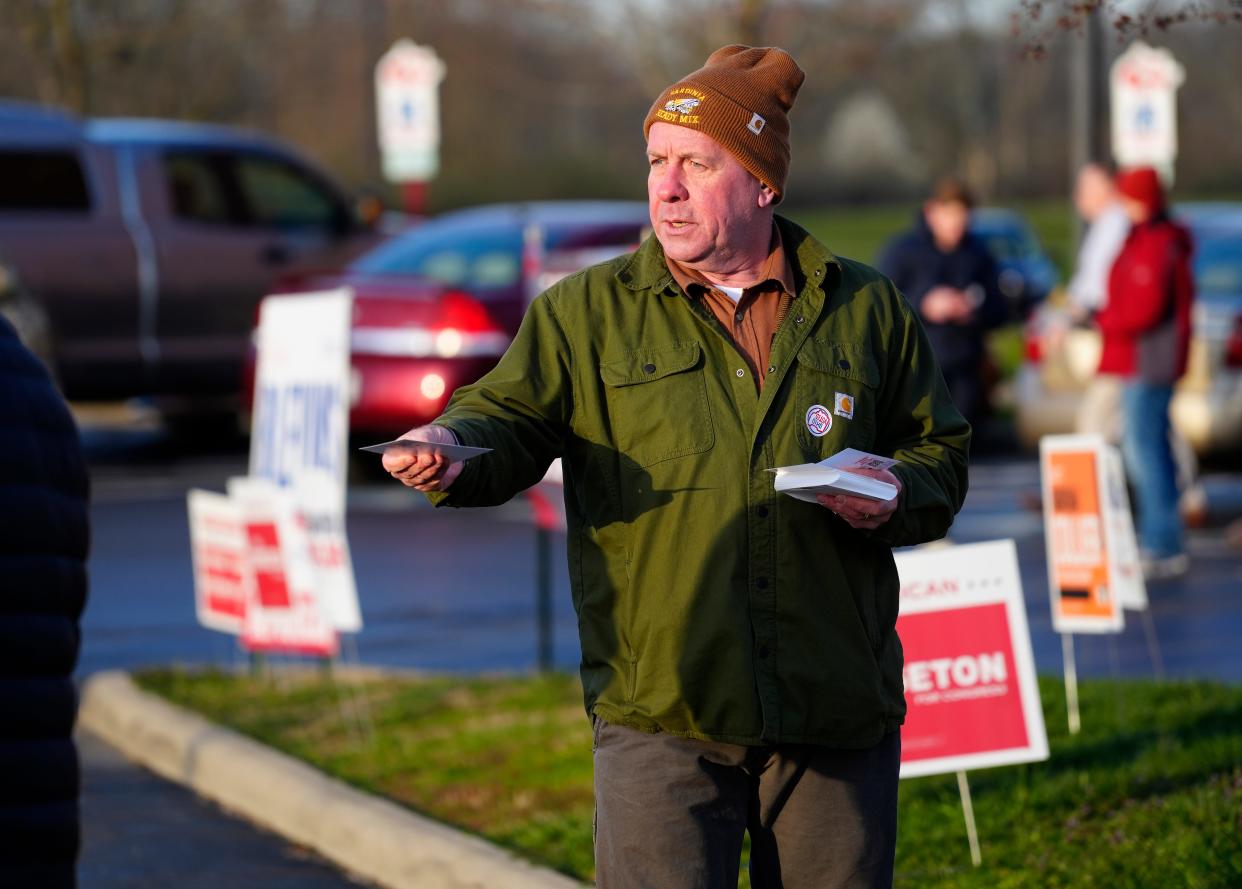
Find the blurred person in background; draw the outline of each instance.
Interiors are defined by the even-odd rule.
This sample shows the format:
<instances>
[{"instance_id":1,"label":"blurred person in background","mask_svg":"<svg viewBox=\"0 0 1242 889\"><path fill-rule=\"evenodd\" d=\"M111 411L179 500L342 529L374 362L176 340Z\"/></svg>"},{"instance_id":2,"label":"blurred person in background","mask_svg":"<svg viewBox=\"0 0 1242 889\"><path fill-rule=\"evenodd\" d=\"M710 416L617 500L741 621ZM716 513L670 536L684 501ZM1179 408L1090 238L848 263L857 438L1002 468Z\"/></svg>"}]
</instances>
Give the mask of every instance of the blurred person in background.
<instances>
[{"instance_id":1,"label":"blurred person in background","mask_svg":"<svg viewBox=\"0 0 1242 889\"><path fill-rule=\"evenodd\" d=\"M988 410L985 333L1008 320L1008 307L999 288L999 268L985 244L969 232L970 216L974 201L966 186L954 177L941 178L919 212L913 227L890 242L881 255L880 268L906 297L921 317L955 403L967 420L975 425Z\"/></svg>"},{"instance_id":2,"label":"blurred person in background","mask_svg":"<svg viewBox=\"0 0 1242 889\"><path fill-rule=\"evenodd\" d=\"M1069 316L1061 323L1054 323L1049 331L1050 349L1062 348L1068 326L1094 326L1094 316L1107 305L1109 275L1131 228L1131 220L1116 189L1113 172L1099 162L1083 166L1076 179L1073 200L1080 217L1087 223L1087 229L1078 253L1075 272L1067 287ZM1112 444L1121 443L1123 431L1122 393L1124 378L1114 373L1098 372L1088 383L1076 416L1076 431L1085 434L1099 434ZM1206 495L1198 480L1198 465L1193 449L1175 427L1170 426L1171 442L1182 492L1179 499L1181 513L1188 523L1203 524L1206 511Z\"/></svg>"},{"instance_id":3,"label":"blurred person in background","mask_svg":"<svg viewBox=\"0 0 1242 889\"><path fill-rule=\"evenodd\" d=\"M441 506L498 505L541 479L553 459L563 457L571 582L581 636L584 697L594 728L597 883L602 888L720 889L737 884L743 837L749 832L751 885L889 887L892 881L903 698L901 648L895 632L899 586L891 549L944 536L964 497L969 427L954 407L922 327L893 284L864 264L836 257L804 230L773 212L784 191L790 158L788 115L804 72L780 49L728 46L659 96L645 119L652 235L633 253L566 278L534 300L510 348L492 372L456 392L442 417L405 437L494 449L469 462L389 451L384 468ZM899 489L889 502L823 495L813 504L776 494L768 468L827 457L847 446L897 458L896 467L871 472Z\"/></svg>"},{"instance_id":4,"label":"blurred person in background","mask_svg":"<svg viewBox=\"0 0 1242 889\"><path fill-rule=\"evenodd\" d=\"M1186 372L1194 288L1190 262L1193 247L1189 231L1169 219L1163 187L1154 168L1144 166L1120 173L1115 184L1132 227L1110 271L1107 302L1094 316L1104 342L1098 371L1123 378L1122 401L1123 425L1122 450L1137 499L1138 533L1145 575L1153 579L1184 574L1189 564L1183 545L1183 524L1179 513L1176 468L1171 445L1169 407L1175 382Z\"/></svg>"},{"instance_id":5,"label":"blurred person in background","mask_svg":"<svg viewBox=\"0 0 1242 889\"><path fill-rule=\"evenodd\" d=\"M11 324L0 318L0 702L0 886L53 888L74 886L79 837L77 756L72 736L77 704L72 675L80 648L79 620L87 594L88 482L74 421L44 365L20 342Z\"/></svg>"}]
</instances>

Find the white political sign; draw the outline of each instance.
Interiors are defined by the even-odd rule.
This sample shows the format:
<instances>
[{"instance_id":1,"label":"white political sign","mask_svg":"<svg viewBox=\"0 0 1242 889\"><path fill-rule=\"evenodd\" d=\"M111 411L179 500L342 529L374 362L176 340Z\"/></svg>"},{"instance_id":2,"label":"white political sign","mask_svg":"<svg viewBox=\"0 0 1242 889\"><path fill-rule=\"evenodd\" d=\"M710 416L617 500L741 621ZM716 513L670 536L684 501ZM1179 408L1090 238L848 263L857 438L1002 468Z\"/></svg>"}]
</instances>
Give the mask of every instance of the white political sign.
<instances>
[{"instance_id":1,"label":"white political sign","mask_svg":"<svg viewBox=\"0 0 1242 889\"><path fill-rule=\"evenodd\" d=\"M394 182L427 182L438 173L440 136L439 86L446 73L445 64L430 47L420 46L408 39L400 39L378 61L375 72L378 136L385 177Z\"/></svg>"},{"instance_id":2,"label":"white political sign","mask_svg":"<svg viewBox=\"0 0 1242 889\"><path fill-rule=\"evenodd\" d=\"M1149 607L1140 555L1127 488L1122 455L1116 446L1106 445L1104 449L1104 468L1106 545L1117 596L1124 610L1143 611Z\"/></svg>"},{"instance_id":3,"label":"white political sign","mask_svg":"<svg viewBox=\"0 0 1242 889\"><path fill-rule=\"evenodd\" d=\"M1115 161L1122 167L1149 165L1158 169L1169 181L1178 150L1177 133L1176 92L1184 81L1185 71L1168 50L1154 48L1141 41L1136 41L1113 62L1111 72L1112 151Z\"/></svg>"},{"instance_id":4,"label":"white political sign","mask_svg":"<svg viewBox=\"0 0 1242 889\"><path fill-rule=\"evenodd\" d=\"M237 635L242 632L246 605L252 596L253 572L249 563L246 529L238 505L228 496L207 490L193 489L187 493L187 501L195 591L196 613L200 624L208 628Z\"/></svg>"},{"instance_id":5,"label":"white political sign","mask_svg":"<svg viewBox=\"0 0 1242 889\"><path fill-rule=\"evenodd\" d=\"M363 627L345 527L347 481L352 291L343 289L327 292L268 297L261 304L257 343L258 353L249 473L290 490L305 522L309 537L317 587L332 625L342 632L356 632Z\"/></svg>"},{"instance_id":6,"label":"white political sign","mask_svg":"<svg viewBox=\"0 0 1242 889\"><path fill-rule=\"evenodd\" d=\"M250 651L293 653L329 657L337 653L337 636L323 606L310 556L310 538L292 494L269 480L249 477L234 477L228 481L229 496L235 504L244 526L248 553L248 564L253 577L242 623L241 642Z\"/></svg>"}]
</instances>

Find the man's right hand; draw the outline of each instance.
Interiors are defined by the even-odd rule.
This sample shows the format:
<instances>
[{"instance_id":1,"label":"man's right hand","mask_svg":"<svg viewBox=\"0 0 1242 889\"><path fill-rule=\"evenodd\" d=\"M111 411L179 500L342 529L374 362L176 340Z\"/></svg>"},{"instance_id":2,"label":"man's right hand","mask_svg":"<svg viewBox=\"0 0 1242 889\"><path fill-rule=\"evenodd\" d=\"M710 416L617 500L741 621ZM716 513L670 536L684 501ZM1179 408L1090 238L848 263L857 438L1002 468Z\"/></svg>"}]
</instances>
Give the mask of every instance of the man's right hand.
<instances>
[{"instance_id":1,"label":"man's right hand","mask_svg":"<svg viewBox=\"0 0 1242 889\"><path fill-rule=\"evenodd\" d=\"M925 320L934 323L963 323L968 320L973 312L968 299L963 291L943 285L934 288L925 295L921 303L921 312Z\"/></svg>"},{"instance_id":2,"label":"man's right hand","mask_svg":"<svg viewBox=\"0 0 1242 889\"><path fill-rule=\"evenodd\" d=\"M447 490L462 470L463 461L452 461L442 456L416 453L404 450L390 450L382 456L382 464L385 470L405 485L421 492L434 492ZM425 425L408 430L402 437L444 444L460 444L453 432L446 427L437 425Z\"/></svg>"}]
</instances>

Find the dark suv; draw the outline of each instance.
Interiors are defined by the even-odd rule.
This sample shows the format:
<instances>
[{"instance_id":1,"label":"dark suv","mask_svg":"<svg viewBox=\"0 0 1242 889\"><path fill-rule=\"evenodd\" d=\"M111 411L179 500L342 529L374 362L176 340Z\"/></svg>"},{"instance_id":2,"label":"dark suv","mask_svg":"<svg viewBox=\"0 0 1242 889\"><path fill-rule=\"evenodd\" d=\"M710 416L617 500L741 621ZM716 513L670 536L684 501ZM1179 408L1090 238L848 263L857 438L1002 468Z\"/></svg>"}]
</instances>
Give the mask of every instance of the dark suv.
<instances>
[{"instance_id":1,"label":"dark suv","mask_svg":"<svg viewBox=\"0 0 1242 889\"><path fill-rule=\"evenodd\" d=\"M160 120L84 119L36 105L0 101L0 256L47 315L53 368L69 398L121 398L141 395L178 396L200 404L236 398L256 305L277 277L311 267L335 267L377 242L379 236L357 220L352 200L323 173L283 142L231 128Z\"/></svg>"}]
</instances>

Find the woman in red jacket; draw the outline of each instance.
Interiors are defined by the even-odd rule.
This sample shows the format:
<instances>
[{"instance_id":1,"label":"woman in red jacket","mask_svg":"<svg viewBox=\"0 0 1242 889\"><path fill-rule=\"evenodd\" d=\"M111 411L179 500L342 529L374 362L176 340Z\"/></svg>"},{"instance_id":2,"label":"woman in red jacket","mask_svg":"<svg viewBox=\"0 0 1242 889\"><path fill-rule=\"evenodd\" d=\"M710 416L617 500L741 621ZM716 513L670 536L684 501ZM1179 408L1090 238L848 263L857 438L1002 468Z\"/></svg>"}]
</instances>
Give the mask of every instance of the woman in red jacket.
<instances>
[{"instance_id":1,"label":"woman in red jacket","mask_svg":"<svg viewBox=\"0 0 1242 889\"><path fill-rule=\"evenodd\" d=\"M1170 444L1169 406L1174 385L1186 370L1190 334L1193 285L1190 264L1192 244L1189 232L1168 218L1163 188L1154 169L1146 166L1121 173L1116 184L1133 226L1110 272L1108 303L1095 318L1104 339L1099 371L1124 376L1123 409L1125 424L1122 448L1137 497L1139 540L1144 553L1144 571L1151 578L1184 574L1189 564L1183 546L1175 466Z\"/></svg>"}]
</instances>

